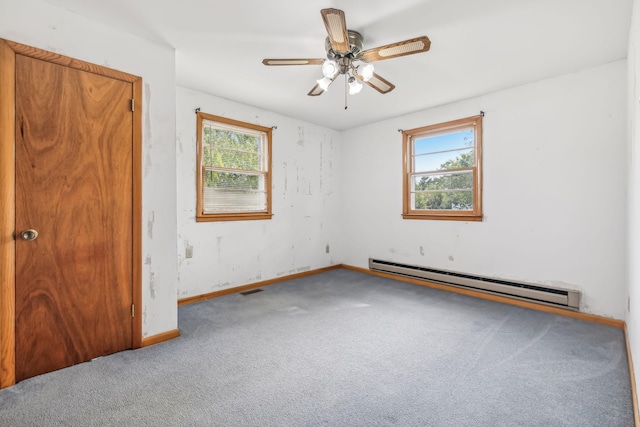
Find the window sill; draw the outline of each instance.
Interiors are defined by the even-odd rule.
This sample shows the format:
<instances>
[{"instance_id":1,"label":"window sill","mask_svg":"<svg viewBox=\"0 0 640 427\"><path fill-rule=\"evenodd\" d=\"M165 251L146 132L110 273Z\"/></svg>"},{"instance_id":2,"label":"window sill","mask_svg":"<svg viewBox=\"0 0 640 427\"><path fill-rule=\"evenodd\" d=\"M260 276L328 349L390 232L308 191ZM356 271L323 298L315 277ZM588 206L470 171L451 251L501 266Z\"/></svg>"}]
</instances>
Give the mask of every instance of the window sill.
<instances>
[{"instance_id":1,"label":"window sill","mask_svg":"<svg viewBox=\"0 0 640 427\"><path fill-rule=\"evenodd\" d=\"M406 214L406 213L402 215L403 219L420 220L437 220L460 221L469 221L480 222L484 219L482 214L454 214L448 213L442 214L424 213L416 214L417 213Z\"/></svg>"},{"instance_id":2,"label":"window sill","mask_svg":"<svg viewBox=\"0 0 640 427\"><path fill-rule=\"evenodd\" d=\"M210 222L233 221L256 220L270 220L274 214L268 213L264 213L240 213L218 214L204 214L196 216L196 222Z\"/></svg>"}]
</instances>

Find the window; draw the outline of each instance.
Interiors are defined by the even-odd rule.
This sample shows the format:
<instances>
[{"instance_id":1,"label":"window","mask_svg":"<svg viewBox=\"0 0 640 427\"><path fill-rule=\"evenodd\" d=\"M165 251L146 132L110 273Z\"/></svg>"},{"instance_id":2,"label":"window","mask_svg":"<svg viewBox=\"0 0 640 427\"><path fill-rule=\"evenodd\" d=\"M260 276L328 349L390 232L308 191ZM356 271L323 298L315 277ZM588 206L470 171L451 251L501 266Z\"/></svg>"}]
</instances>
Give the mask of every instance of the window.
<instances>
[{"instance_id":1,"label":"window","mask_svg":"<svg viewBox=\"0 0 640 427\"><path fill-rule=\"evenodd\" d=\"M271 205L271 143L272 129L199 112L197 116L198 149L197 162L198 166L197 189L197 208L196 221L219 221L268 219L272 218Z\"/></svg>"},{"instance_id":2,"label":"window","mask_svg":"<svg viewBox=\"0 0 640 427\"><path fill-rule=\"evenodd\" d=\"M482 182L481 177L482 115L472 117L410 130L403 131L403 219L432 219L478 221L482 221Z\"/></svg>"}]
</instances>

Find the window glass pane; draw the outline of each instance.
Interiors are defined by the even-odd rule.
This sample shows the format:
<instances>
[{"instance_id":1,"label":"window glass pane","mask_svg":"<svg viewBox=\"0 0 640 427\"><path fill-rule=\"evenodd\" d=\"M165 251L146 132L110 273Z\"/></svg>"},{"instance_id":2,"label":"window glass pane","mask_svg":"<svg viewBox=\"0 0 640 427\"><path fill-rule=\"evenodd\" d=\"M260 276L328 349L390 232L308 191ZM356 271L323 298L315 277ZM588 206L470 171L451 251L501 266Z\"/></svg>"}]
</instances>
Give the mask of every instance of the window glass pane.
<instances>
[{"instance_id":1,"label":"window glass pane","mask_svg":"<svg viewBox=\"0 0 640 427\"><path fill-rule=\"evenodd\" d=\"M267 195L265 187L265 180L263 175L257 175L221 172L215 171L204 171L205 180L203 206L205 213L259 211L265 211L267 208Z\"/></svg>"},{"instance_id":2,"label":"window glass pane","mask_svg":"<svg viewBox=\"0 0 640 427\"><path fill-rule=\"evenodd\" d=\"M412 206L414 210L446 210L469 211L473 210L473 191L438 191L436 192L414 193L412 195Z\"/></svg>"},{"instance_id":3,"label":"window glass pane","mask_svg":"<svg viewBox=\"0 0 640 427\"><path fill-rule=\"evenodd\" d=\"M434 174L414 175L412 178L412 191L428 191L432 192L444 190L471 190L473 187L473 171L464 171L460 172L447 174Z\"/></svg>"},{"instance_id":4,"label":"window glass pane","mask_svg":"<svg viewBox=\"0 0 640 427\"><path fill-rule=\"evenodd\" d=\"M221 148L236 149L251 152L256 152L260 151L261 136L246 134L239 132L214 128L211 121L203 126L203 145L214 145Z\"/></svg>"},{"instance_id":5,"label":"window glass pane","mask_svg":"<svg viewBox=\"0 0 640 427\"><path fill-rule=\"evenodd\" d=\"M254 153L236 150L224 149L214 147L204 151L206 161L205 165L210 166L226 168L257 171L261 171L260 159L260 155L254 152Z\"/></svg>"},{"instance_id":6,"label":"window glass pane","mask_svg":"<svg viewBox=\"0 0 640 427\"><path fill-rule=\"evenodd\" d=\"M472 167L474 166L474 148L466 149L429 154L418 155L414 157L414 172L422 172L453 169Z\"/></svg>"},{"instance_id":7,"label":"window glass pane","mask_svg":"<svg viewBox=\"0 0 640 427\"><path fill-rule=\"evenodd\" d=\"M204 171L205 183L205 187L234 189L249 190L264 190L264 177L260 174L251 174L233 173L208 170Z\"/></svg>"},{"instance_id":8,"label":"window glass pane","mask_svg":"<svg viewBox=\"0 0 640 427\"><path fill-rule=\"evenodd\" d=\"M264 170L263 163L264 156L262 154L264 148L262 135L248 134L240 132L222 129L213 128L214 122L205 122L203 129L203 165L246 170Z\"/></svg>"},{"instance_id":9,"label":"window glass pane","mask_svg":"<svg viewBox=\"0 0 640 427\"><path fill-rule=\"evenodd\" d=\"M444 134L421 138L416 138L414 141L414 155L438 152L474 146L474 129L463 129L465 130L454 131Z\"/></svg>"}]
</instances>

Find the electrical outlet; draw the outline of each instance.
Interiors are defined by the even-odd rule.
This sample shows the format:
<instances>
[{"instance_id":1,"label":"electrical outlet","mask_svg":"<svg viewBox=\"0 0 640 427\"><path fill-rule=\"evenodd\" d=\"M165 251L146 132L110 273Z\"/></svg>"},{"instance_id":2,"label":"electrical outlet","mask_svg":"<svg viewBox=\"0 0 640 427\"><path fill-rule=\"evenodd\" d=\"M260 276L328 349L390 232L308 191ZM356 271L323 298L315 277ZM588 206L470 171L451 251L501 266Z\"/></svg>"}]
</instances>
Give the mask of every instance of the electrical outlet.
<instances>
[{"instance_id":1,"label":"electrical outlet","mask_svg":"<svg viewBox=\"0 0 640 427\"><path fill-rule=\"evenodd\" d=\"M193 256L193 247L191 246L187 246L185 252L185 258L192 258Z\"/></svg>"}]
</instances>

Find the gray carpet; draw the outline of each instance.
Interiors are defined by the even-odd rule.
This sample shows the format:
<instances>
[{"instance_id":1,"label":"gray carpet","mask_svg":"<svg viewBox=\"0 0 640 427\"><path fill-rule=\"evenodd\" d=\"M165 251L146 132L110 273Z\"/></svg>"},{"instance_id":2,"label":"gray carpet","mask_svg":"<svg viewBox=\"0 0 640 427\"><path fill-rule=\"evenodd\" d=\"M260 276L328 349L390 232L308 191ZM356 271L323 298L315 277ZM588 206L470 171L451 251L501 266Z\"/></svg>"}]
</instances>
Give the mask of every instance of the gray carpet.
<instances>
[{"instance_id":1,"label":"gray carpet","mask_svg":"<svg viewBox=\"0 0 640 427\"><path fill-rule=\"evenodd\" d=\"M630 384L623 330L389 280L342 269L266 287L263 291L245 296L235 294L179 308L180 338L145 349L124 352L24 381L0 392L0 426L13 426L495 426L633 426Z\"/></svg>"}]
</instances>

